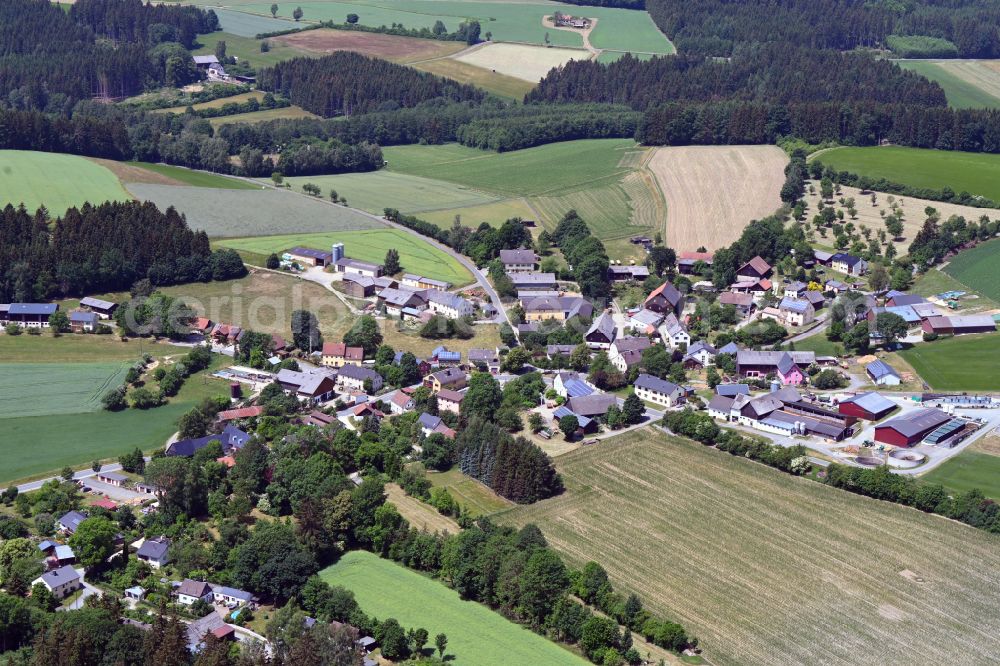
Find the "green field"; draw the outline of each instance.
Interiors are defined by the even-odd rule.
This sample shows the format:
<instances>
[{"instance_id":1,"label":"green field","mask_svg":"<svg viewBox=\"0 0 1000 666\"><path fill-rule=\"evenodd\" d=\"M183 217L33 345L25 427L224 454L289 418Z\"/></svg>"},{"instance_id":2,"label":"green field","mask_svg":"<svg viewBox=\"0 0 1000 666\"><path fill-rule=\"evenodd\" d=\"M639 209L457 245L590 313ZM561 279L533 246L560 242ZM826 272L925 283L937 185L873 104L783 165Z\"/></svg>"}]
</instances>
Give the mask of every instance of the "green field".
<instances>
[{"instance_id":1,"label":"green field","mask_svg":"<svg viewBox=\"0 0 1000 666\"><path fill-rule=\"evenodd\" d=\"M465 475L456 468L445 472L428 472L427 477L433 486L446 488L456 501L473 516L488 515L512 506L511 502L499 496L480 482Z\"/></svg>"},{"instance_id":2,"label":"green field","mask_svg":"<svg viewBox=\"0 0 1000 666\"><path fill-rule=\"evenodd\" d=\"M99 363L0 363L0 419L61 414L69 414L98 411L101 407L100 399L108 390L121 384L129 364L122 362L103 362Z\"/></svg>"},{"instance_id":3,"label":"green field","mask_svg":"<svg viewBox=\"0 0 1000 666\"><path fill-rule=\"evenodd\" d=\"M972 450L966 450L921 477L927 481L940 483L953 493L961 493L978 487L987 497L1000 500L1000 457Z\"/></svg>"},{"instance_id":4,"label":"green field","mask_svg":"<svg viewBox=\"0 0 1000 666\"><path fill-rule=\"evenodd\" d=\"M252 38L257 34L292 29L297 27L294 21L281 18L272 18L268 9L264 9L259 16L248 13L218 8L218 2L207 0L203 2L193 3L211 7L217 15L223 32L243 37ZM204 44L208 36L202 35L198 39ZM291 10L288 11L289 19Z\"/></svg>"},{"instance_id":5,"label":"green field","mask_svg":"<svg viewBox=\"0 0 1000 666\"><path fill-rule=\"evenodd\" d=\"M947 266L943 269L946 274L995 301L1000 301L1000 240L992 240L960 253L950 260Z\"/></svg>"},{"instance_id":6,"label":"green field","mask_svg":"<svg viewBox=\"0 0 1000 666\"><path fill-rule=\"evenodd\" d=\"M507 220L519 217L530 220L538 218L536 212L521 198L510 198L487 204L461 208L455 208L421 212L419 218L443 228L451 228L456 215L460 216L462 224L476 229L483 221L493 226L498 226Z\"/></svg>"},{"instance_id":7,"label":"green field","mask_svg":"<svg viewBox=\"0 0 1000 666\"><path fill-rule=\"evenodd\" d=\"M128 184L129 190L137 199L153 201L162 209L172 206L185 215L190 228L206 231L210 237L238 237L293 233L309 233L356 230L378 228L382 226L378 221L356 211L291 192L262 186L256 190L226 190L141 183Z\"/></svg>"},{"instance_id":8,"label":"green field","mask_svg":"<svg viewBox=\"0 0 1000 666\"><path fill-rule=\"evenodd\" d=\"M226 239L218 242L218 245L267 257L271 253L280 253L296 246L327 249L335 242L345 243L345 252L348 257L376 263L382 263L388 250L393 248L398 250L403 271L450 282L457 287L473 282L471 274L452 257L421 238L402 230L385 228L375 230L314 234L305 234Z\"/></svg>"},{"instance_id":9,"label":"green field","mask_svg":"<svg viewBox=\"0 0 1000 666\"><path fill-rule=\"evenodd\" d=\"M2 184L0 191L0 206L24 204L29 211L33 212L40 206L44 205L53 217L63 215L68 208L81 205L85 202L100 203L107 201L126 201L131 198L112 171L83 157L72 155L31 151L0 150L0 176Z\"/></svg>"},{"instance_id":10,"label":"green field","mask_svg":"<svg viewBox=\"0 0 1000 666\"><path fill-rule=\"evenodd\" d=\"M383 149L389 171L417 175L458 184L514 199L524 198L545 227L552 228L567 211L575 209L599 238L613 239L648 231L662 223L662 197L651 178L644 178L639 169L642 154L630 138L570 141L503 153L484 151L455 144L435 146L396 146Z\"/></svg>"},{"instance_id":11,"label":"green field","mask_svg":"<svg viewBox=\"0 0 1000 666\"><path fill-rule=\"evenodd\" d=\"M235 190L258 190L257 186L249 182L208 172L189 169L182 167L156 163L136 162L126 163L151 171L193 187Z\"/></svg>"},{"instance_id":12,"label":"green field","mask_svg":"<svg viewBox=\"0 0 1000 666\"><path fill-rule=\"evenodd\" d=\"M344 22L348 13L358 13L360 25L377 26L399 23L409 28L432 27L438 19L452 32L462 22L469 19L478 19L484 32L491 32L494 40L544 44L546 36L552 45L582 47L581 35L571 31L547 29L541 20L558 8L567 13L598 19L590 38L595 48L665 54L674 52L672 43L657 29L647 12L603 7L582 8L557 3L442 0L355 0L351 2L308 0L297 4L278 3L278 18L290 18L295 7L303 9L303 22L329 21ZM226 5L229 9L245 11L261 15L261 22L255 17L244 20L231 16L231 10L219 14L222 25L227 32L249 36L267 30L282 30L288 23L270 19L270 3L257 0L232 0ZM215 6L215 0L197 0L197 4Z\"/></svg>"},{"instance_id":13,"label":"green field","mask_svg":"<svg viewBox=\"0 0 1000 666\"><path fill-rule=\"evenodd\" d=\"M352 591L362 611L381 619L396 618L406 628L424 627L431 636L444 632L448 638L447 654L453 656L455 664L475 664L479 666L505 666L513 664L581 665L587 662L553 642L511 622L485 606L473 601L462 600L456 592L443 584L365 551L350 551L335 564L321 571L319 575L327 584L343 586Z\"/></svg>"},{"instance_id":14,"label":"green field","mask_svg":"<svg viewBox=\"0 0 1000 666\"><path fill-rule=\"evenodd\" d=\"M309 176L286 178L295 190L301 191L302 185L309 183L319 186L324 197L334 188L341 196L346 197L351 206L380 216L386 208L394 208L404 213L417 213L426 211L484 205L499 201L499 196L487 193L465 186L418 176L381 170L373 173L357 173L323 176Z\"/></svg>"},{"instance_id":15,"label":"green field","mask_svg":"<svg viewBox=\"0 0 1000 666\"><path fill-rule=\"evenodd\" d=\"M994 611L999 586L995 572L1000 563L1000 537L909 508L848 493L650 429L643 428L555 458L567 490L562 495L498 515L494 520L515 525L538 524L549 544L579 568L590 559L602 563L620 593L638 592L646 609L678 621L699 638L707 660L717 665L918 663L991 662L1000 651L1000 617Z\"/></svg>"},{"instance_id":16,"label":"green field","mask_svg":"<svg viewBox=\"0 0 1000 666\"><path fill-rule=\"evenodd\" d=\"M945 93L949 106L962 109L1000 108L1000 99L997 87L1000 82L1000 73L991 69L982 61L957 60L897 60L897 64L905 69L913 71L939 84Z\"/></svg>"},{"instance_id":17,"label":"green field","mask_svg":"<svg viewBox=\"0 0 1000 666\"><path fill-rule=\"evenodd\" d=\"M621 51L605 50L600 53L597 58L597 62L602 63L609 63L617 61L625 55L626 51ZM640 60L648 60L652 57L652 54L644 53L633 53L632 55Z\"/></svg>"},{"instance_id":18,"label":"green field","mask_svg":"<svg viewBox=\"0 0 1000 666\"><path fill-rule=\"evenodd\" d=\"M841 343L833 342L827 339L825 330L793 344L796 351L812 351L820 356L840 356L844 354L844 348Z\"/></svg>"},{"instance_id":19,"label":"green field","mask_svg":"<svg viewBox=\"0 0 1000 666\"><path fill-rule=\"evenodd\" d=\"M841 147L824 152L819 159L825 165L835 169L873 178L881 178L912 187L939 190L947 186L957 193L966 192L1000 201L1000 155L888 146L884 147Z\"/></svg>"},{"instance_id":20,"label":"green field","mask_svg":"<svg viewBox=\"0 0 1000 666\"><path fill-rule=\"evenodd\" d=\"M49 472L56 473L64 466L82 467L95 459L113 458L136 447L149 450L161 447L177 429L177 420L204 397L227 394L228 387L225 382L207 377L212 371L230 363L230 359L216 356L210 369L187 380L178 394L166 405L150 410L127 409L121 412L93 411L92 394L72 396L64 402L57 398L37 395L43 405L68 409L69 400L74 400L88 411L0 418L0 427L4 434L0 441L0 459L5 460L0 476L0 484ZM96 336L66 336L55 338L45 335L40 337L29 336L0 336L0 360L3 364L4 385L11 360L22 361L27 353L33 353L32 359L51 360L51 368L41 368L42 380L55 389L59 389L56 373L67 373L68 377L83 376L90 372L92 381L100 381L95 365L106 366L111 373L111 363L85 363L82 371L64 359L77 358L137 358L140 342L117 343L103 335L104 340L93 340ZM143 342L143 350L157 356L186 354L187 349Z\"/></svg>"},{"instance_id":21,"label":"green field","mask_svg":"<svg viewBox=\"0 0 1000 666\"><path fill-rule=\"evenodd\" d=\"M220 41L226 41L226 56L236 57L239 64L248 64L253 67L262 67L271 66L280 62L297 57L317 57L318 53L313 53L271 40L267 40L271 49L267 52L260 52L260 46L261 40L254 39L253 35L245 36L224 32L217 32L198 36L198 43L202 45L191 53L195 55L214 55L216 44ZM282 25L273 20L269 26L269 30L276 30Z\"/></svg>"},{"instance_id":22,"label":"green field","mask_svg":"<svg viewBox=\"0 0 1000 666\"><path fill-rule=\"evenodd\" d=\"M254 123L280 119L318 118L319 117L297 106L291 106L217 117L208 119L211 126L215 128L228 124L241 123Z\"/></svg>"},{"instance_id":23,"label":"green field","mask_svg":"<svg viewBox=\"0 0 1000 666\"><path fill-rule=\"evenodd\" d=\"M924 381L935 390L976 391L995 391L998 387L995 359L1000 358L1000 333L987 334L959 336L942 339L929 343L921 343L900 352L905 361L909 363Z\"/></svg>"},{"instance_id":24,"label":"green field","mask_svg":"<svg viewBox=\"0 0 1000 666\"><path fill-rule=\"evenodd\" d=\"M242 93L231 95L227 97L220 97L206 102L202 102L190 105L190 108L196 111L220 108L230 103L237 104L241 104L254 99L260 102L266 94L260 91L252 91L250 92ZM175 106L166 108L153 110L154 113L172 113L179 114L184 113L188 106Z\"/></svg>"}]
</instances>

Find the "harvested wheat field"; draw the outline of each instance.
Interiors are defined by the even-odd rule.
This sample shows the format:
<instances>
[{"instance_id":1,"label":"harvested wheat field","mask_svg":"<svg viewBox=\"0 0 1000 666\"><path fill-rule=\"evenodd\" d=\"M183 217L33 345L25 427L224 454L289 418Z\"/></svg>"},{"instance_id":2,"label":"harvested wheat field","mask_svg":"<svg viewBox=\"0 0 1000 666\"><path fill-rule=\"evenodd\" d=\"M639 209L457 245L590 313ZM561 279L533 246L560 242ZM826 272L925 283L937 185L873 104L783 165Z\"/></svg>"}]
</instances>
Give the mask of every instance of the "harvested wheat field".
<instances>
[{"instance_id":1,"label":"harvested wheat field","mask_svg":"<svg viewBox=\"0 0 1000 666\"><path fill-rule=\"evenodd\" d=\"M484 46L470 50L455 58L456 60L488 70L534 83L538 82L553 68L562 66L571 60L587 60L592 56L588 51L576 49L544 47L523 44L501 43L490 43Z\"/></svg>"},{"instance_id":2,"label":"harvested wheat field","mask_svg":"<svg viewBox=\"0 0 1000 666\"><path fill-rule=\"evenodd\" d=\"M400 63L407 63L447 56L458 52L466 47L465 42L451 42L407 37L357 31L347 31L323 28L284 35L270 40L278 43L314 53L328 54L338 51L351 51Z\"/></svg>"},{"instance_id":3,"label":"harvested wheat field","mask_svg":"<svg viewBox=\"0 0 1000 666\"><path fill-rule=\"evenodd\" d=\"M1000 218L1000 210L974 207L877 192L875 205L872 204L871 193L862 194L859 188L841 186L839 194L835 194L833 204L827 203L835 209L844 211L845 221L852 221L856 227L866 226L876 233L885 229L883 213L887 215L892 212L894 202L903 212L903 235L894 241L900 254L904 254L926 219L925 209L930 206L939 212L942 222L955 215L962 216L967 220L977 220L984 215L994 219ZM810 181L814 192L807 191L804 199L808 206L805 220L809 223L817 212L820 197L818 181ZM848 198L855 199L856 218L852 220L845 205L839 202L843 198L846 204ZM816 240L829 245L833 240L833 235L829 230L826 240L817 235Z\"/></svg>"},{"instance_id":4,"label":"harvested wheat field","mask_svg":"<svg viewBox=\"0 0 1000 666\"><path fill-rule=\"evenodd\" d=\"M647 428L568 453L555 461L568 490L561 496L500 514L497 520L518 525L537 523L549 543L578 567L592 559L606 567L616 587L638 593L651 610L679 620L699 641L714 664L835 664L996 663L1000 658L1000 575L1000 537L916 510L847 493Z\"/></svg>"},{"instance_id":5,"label":"harvested wheat field","mask_svg":"<svg viewBox=\"0 0 1000 666\"><path fill-rule=\"evenodd\" d=\"M785 179L783 170L788 161L787 155L776 146L690 146L658 148L649 163L649 169L653 172L666 199L667 213L665 240L667 245L679 251L691 251L701 246L713 250L730 244L737 239L750 221L771 215L781 204L780 191Z\"/></svg>"}]
</instances>

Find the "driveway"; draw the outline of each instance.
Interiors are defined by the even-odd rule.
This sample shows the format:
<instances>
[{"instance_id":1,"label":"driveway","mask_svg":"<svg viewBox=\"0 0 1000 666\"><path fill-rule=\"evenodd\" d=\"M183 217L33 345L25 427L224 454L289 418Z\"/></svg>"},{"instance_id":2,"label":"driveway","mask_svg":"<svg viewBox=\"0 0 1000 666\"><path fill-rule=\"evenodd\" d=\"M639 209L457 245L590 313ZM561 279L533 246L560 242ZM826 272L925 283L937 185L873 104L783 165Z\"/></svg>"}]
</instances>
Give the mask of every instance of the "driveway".
<instances>
[{"instance_id":1,"label":"driveway","mask_svg":"<svg viewBox=\"0 0 1000 666\"><path fill-rule=\"evenodd\" d=\"M87 598L91 596L103 596L103 592L98 588L86 582L84 568L75 569L83 581L83 587L82 594L70 604L64 607L60 606L57 610L63 611L68 610L78 610L83 608Z\"/></svg>"}]
</instances>

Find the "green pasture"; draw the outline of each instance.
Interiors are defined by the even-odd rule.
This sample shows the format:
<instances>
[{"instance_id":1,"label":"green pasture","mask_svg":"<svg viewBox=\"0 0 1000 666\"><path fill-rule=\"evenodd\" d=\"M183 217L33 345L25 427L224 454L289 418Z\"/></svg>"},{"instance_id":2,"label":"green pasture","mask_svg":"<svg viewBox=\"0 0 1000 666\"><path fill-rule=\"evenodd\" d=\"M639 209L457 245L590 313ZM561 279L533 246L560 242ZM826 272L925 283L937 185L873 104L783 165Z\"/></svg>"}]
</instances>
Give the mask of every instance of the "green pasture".
<instances>
[{"instance_id":1,"label":"green pasture","mask_svg":"<svg viewBox=\"0 0 1000 666\"><path fill-rule=\"evenodd\" d=\"M226 56L236 57L240 64L248 64L254 67L264 67L271 66L283 61L298 57L318 57L316 53L307 51L272 40L257 40L252 35L246 36L225 32L217 32L198 36L199 48L193 51L193 55L214 55L216 46L219 41L226 42ZM282 24L269 18L264 20L270 21L269 30L278 30ZM262 41L268 41L270 49L266 52L261 52L260 45Z\"/></svg>"},{"instance_id":2,"label":"green pasture","mask_svg":"<svg viewBox=\"0 0 1000 666\"><path fill-rule=\"evenodd\" d=\"M261 185L257 190L227 190L139 183L128 186L131 193L141 200L151 200L162 209L172 206L185 215L190 228L206 231L210 237L232 237L261 236L285 233L312 233L369 229L382 226L379 222L359 212L298 194Z\"/></svg>"},{"instance_id":3,"label":"green pasture","mask_svg":"<svg viewBox=\"0 0 1000 666\"><path fill-rule=\"evenodd\" d=\"M219 241L218 245L267 257L271 253L280 253L296 246L320 249L329 249L333 243L342 242L345 246L345 254L351 258L382 264L388 249L395 249L399 252L401 266L404 271L450 282L456 286L472 283L472 275L452 257L419 237L399 229L386 228L374 230L316 234L305 234L226 239Z\"/></svg>"},{"instance_id":4,"label":"green pasture","mask_svg":"<svg viewBox=\"0 0 1000 666\"><path fill-rule=\"evenodd\" d=\"M536 219L537 215L522 198L509 198L486 204L467 207L420 212L419 218L443 228L451 228L457 214L460 218L462 224L474 229L484 222L494 226L499 226L508 219L518 218L531 220Z\"/></svg>"},{"instance_id":5,"label":"green pasture","mask_svg":"<svg viewBox=\"0 0 1000 666\"><path fill-rule=\"evenodd\" d=\"M20 417L91 412L101 408L101 397L110 389L121 384L128 367L126 362L66 363L0 363L0 419Z\"/></svg>"},{"instance_id":6,"label":"green pasture","mask_svg":"<svg viewBox=\"0 0 1000 666\"><path fill-rule=\"evenodd\" d=\"M971 288L981 293L994 301L1000 301L1000 240L992 240L968 250L963 251L950 260L947 266L943 269L945 273Z\"/></svg>"},{"instance_id":7,"label":"green pasture","mask_svg":"<svg viewBox=\"0 0 1000 666\"><path fill-rule=\"evenodd\" d=\"M205 0L191 4L199 4L206 7L211 7L217 15L223 32L243 37L252 38L257 34L293 29L298 27L294 21L290 20L293 7L289 8L286 13L288 18L272 18L269 11L270 4L262 5L263 9L259 10L260 16L245 12L219 8L214 0ZM206 43L207 36L199 36L199 42ZM238 2L229 6L235 6Z\"/></svg>"},{"instance_id":8,"label":"green pasture","mask_svg":"<svg viewBox=\"0 0 1000 666\"><path fill-rule=\"evenodd\" d=\"M321 571L319 575L327 584L342 586L352 591L361 609L368 614L384 619L394 617L405 627L424 627L432 637L443 632L448 636L447 654L458 664L476 664L480 666L506 666L511 664L582 665L585 661L562 647L523 627L516 625L485 606L473 601L462 600L456 592L443 584L365 551L350 551L335 564Z\"/></svg>"},{"instance_id":9,"label":"green pasture","mask_svg":"<svg viewBox=\"0 0 1000 666\"><path fill-rule=\"evenodd\" d=\"M114 174L108 169L83 157L73 155L32 151L0 150L0 208L10 203L18 207L22 202L31 213L44 204L52 217L62 216L68 208L81 205L85 202L100 203L107 201L126 201L131 198Z\"/></svg>"},{"instance_id":10,"label":"green pasture","mask_svg":"<svg viewBox=\"0 0 1000 666\"><path fill-rule=\"evenodd\" d=\"M932 81L937 82L944 91L950 107L962 109L1000 108L1000 99L994 94L957 75L951 69L957 65L964 65L968 67L976 67L976 61L956 62L925 60L899 60L895 63L905 69L913 71Z\"/></svg>"},{"instance_id":11,"label":"green pasture","mask_svg":"<svg viewBox=\"0 0 1000 666\"><path fill-rule=\"evenodd\" d=\"M297 106L292 106L269 109L225 116L220 116L208 119L209 123L214 129L224 125L238 123L255 123L281 119L317 118L317 116Z\"/></svg>"},{"instance_id":12,"label":"green pasture","mask_svg":"<svg viewBox=\"0 0 1000 666\"><path fill-rule=\"evenodd\" d=\"M540 44L549 43L555 46L582 47L582 37L576 32L546 28L541 20L557 9L577 16L582 15L599 20L589 38L596 48L667 54L674 51L673 44L657 29L647 12L603 7L581 7L551 3L527 2L487 2L455 0L355 0L351 2L309 0L298 3L279 3L278 18L290 18L295 7L301 7L303 14L302 22L332 21L343 23L349 13L357 14L361 25L378 26L398 23L410 28L432 27L436 21L441 20L449 31L454 31L461 22L472 19L480 21L482 33L491 32L494 40ZM230 9L262 15L263 23L256 18L244 20L231 16L232 10L219 13L223 28L228 32L250 36L256 33L284 28L289 23L270 18L271 3L258 0L233 0L227 5ZM209 0L198 0L198 4L210 6L215 4Z\"/></svg>"},{"instance_id":13,"label":"green pasture","mask_svg":"<svg viewBox=\"0 0 1000 666\"><path fill-rule=\"evenodd\" d=\"M978 487L987 497L1000 500L1000 457L972 450L966 450L921 477L926 481L940 483L953 493L961 493Z\"/></svg>"},{"instance_id":14,"label":"green pasture","mask_svg":"<svg viewBox=\"0 0 1000 666\"><path fill-rule=\"evenodd\" d=\"M1000 201L1000 155L994 154L961 152L891 146L879 147L841 147L824 152L819 159L824 164L838 171L845 171L874 178L882 178L913 187L939 190L946 186L958 193L964 192L987 197L995 201Z\"/></svg>"},{"instance_id":15,"label":"green pasture","mask_svg":"<svg viewBox=\"0 0 1000 666\"><path fill-rule=\"evenodd\" d=\"M129 162L128 164L151 171L178 181L192 187L235 190L257 190L257 186L242 180L208 172L189 169L182 167L163 164L142 162Z\"/></svg>"},{"instance_id":16,"label":"green pasture","mask_svg":"<svg viewBox=\"0 0 1000 666\"><path fill-rule=\"evenodd\" d=\"M189 106L196 111L219 108L231 103L236 104L241 104L249 101L255 98L259 103L266 94L257 90L248 92L231 95L227 97L221 97L205 102L197 103ZM184 113L188 106L175 106L162 109L153 110L154 113L174 113L179 114Z\"/></svg>"},{"instance_id":17,"label":"green pasture","mask_svg":"<svg viewBox=\"0 0 1000 666\"><path fill-rule=\"evenodd\" d=\"M1000 358L1000 333L985 333L987 334L950 337L927 343L920 343L900 352L904 360L909 363L923 380L935 390L974 391L995 391L998 386L995 360Z\"/></svg>"},{"instance_id":18,"label":"green pasture","mask_svg":"<svg viewBox=\"0 0 1000 666\"><path fill-rule=\"evenodd\" d=\"M323 196L328 197L331 189L336 190L340 196L345 197L351 206L380 216L385 208L394 208L405 213L416 213L431 210L477 206L498 201L500 197L465 186L418 176L382 170L374 173L355 173L335 175L286 178L294 190L300 191L304 184L311 183L320 187Z\"/></svg>"}]
</instances>

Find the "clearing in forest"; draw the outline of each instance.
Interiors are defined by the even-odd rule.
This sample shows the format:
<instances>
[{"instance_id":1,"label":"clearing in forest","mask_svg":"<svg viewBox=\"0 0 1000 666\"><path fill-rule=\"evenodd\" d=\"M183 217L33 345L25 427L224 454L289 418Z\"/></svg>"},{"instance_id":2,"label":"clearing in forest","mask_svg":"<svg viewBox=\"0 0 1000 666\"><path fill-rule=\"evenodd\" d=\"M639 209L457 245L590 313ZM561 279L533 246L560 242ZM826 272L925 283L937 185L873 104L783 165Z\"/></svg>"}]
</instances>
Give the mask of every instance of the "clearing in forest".
<instances>
[{"instance_id":1,"label":"clearing in forest","mask_svg":"<svg viewBox=\"0 0 1000 666\"><path fill-rule=\"evenodd\" d=\"M561 496L499 514L496 521L515 524L537 523L549 543L578 567L592 559L604 565L617 589L638 593L650 610L681 621L715 664L809 663L814 664L995 662L1000 656L1000 617L995 612L1000 583L995 573L1000 563L1000 537L917 510L848 493L648 428L573 451L554 460L568 490Z\"/></svg>"},{"instance_id":2,"label":"clearing in forest","mask_svg":"<svg viewBox=\"0 0 1000 666\"><path fill-rule=\"evenodd\" d=\"M1000 108L1000 60L969 60L947 59L945 60L897 60L897 64L906 69L911 70L939 84L944 90L949 106L956 108Z\"/></svg>"},{"instance_id":3,"label":"clearing in forest","mask_svg":"<svg viewBox=\"0 0 1000 666\"><path fill-rule=\"evenodd\" d=\"M455 57L458 61L534 83L539 82L551 69L560 67L572 60L586 60L590 58L590 53L584 50L564 48L549 48L531 45L506 43L491 43Z\"/></svg>"},{"instance_id":4,"label":"clearing in forest","mask_svg":"<svg viewBox=\"0 0 1000 666\"><path fill-rule=\"evenodd\" d=\"M750 221L771 215L781 205L780 191L785 179L784 168L788 161L787 155L777 146L685 146L658 148L647 166L653 173L666 200L667 212L665 244L679 251L692 251L703 245L710 251L729 245L736 240Z\"/></svg>"}]
</instances>

